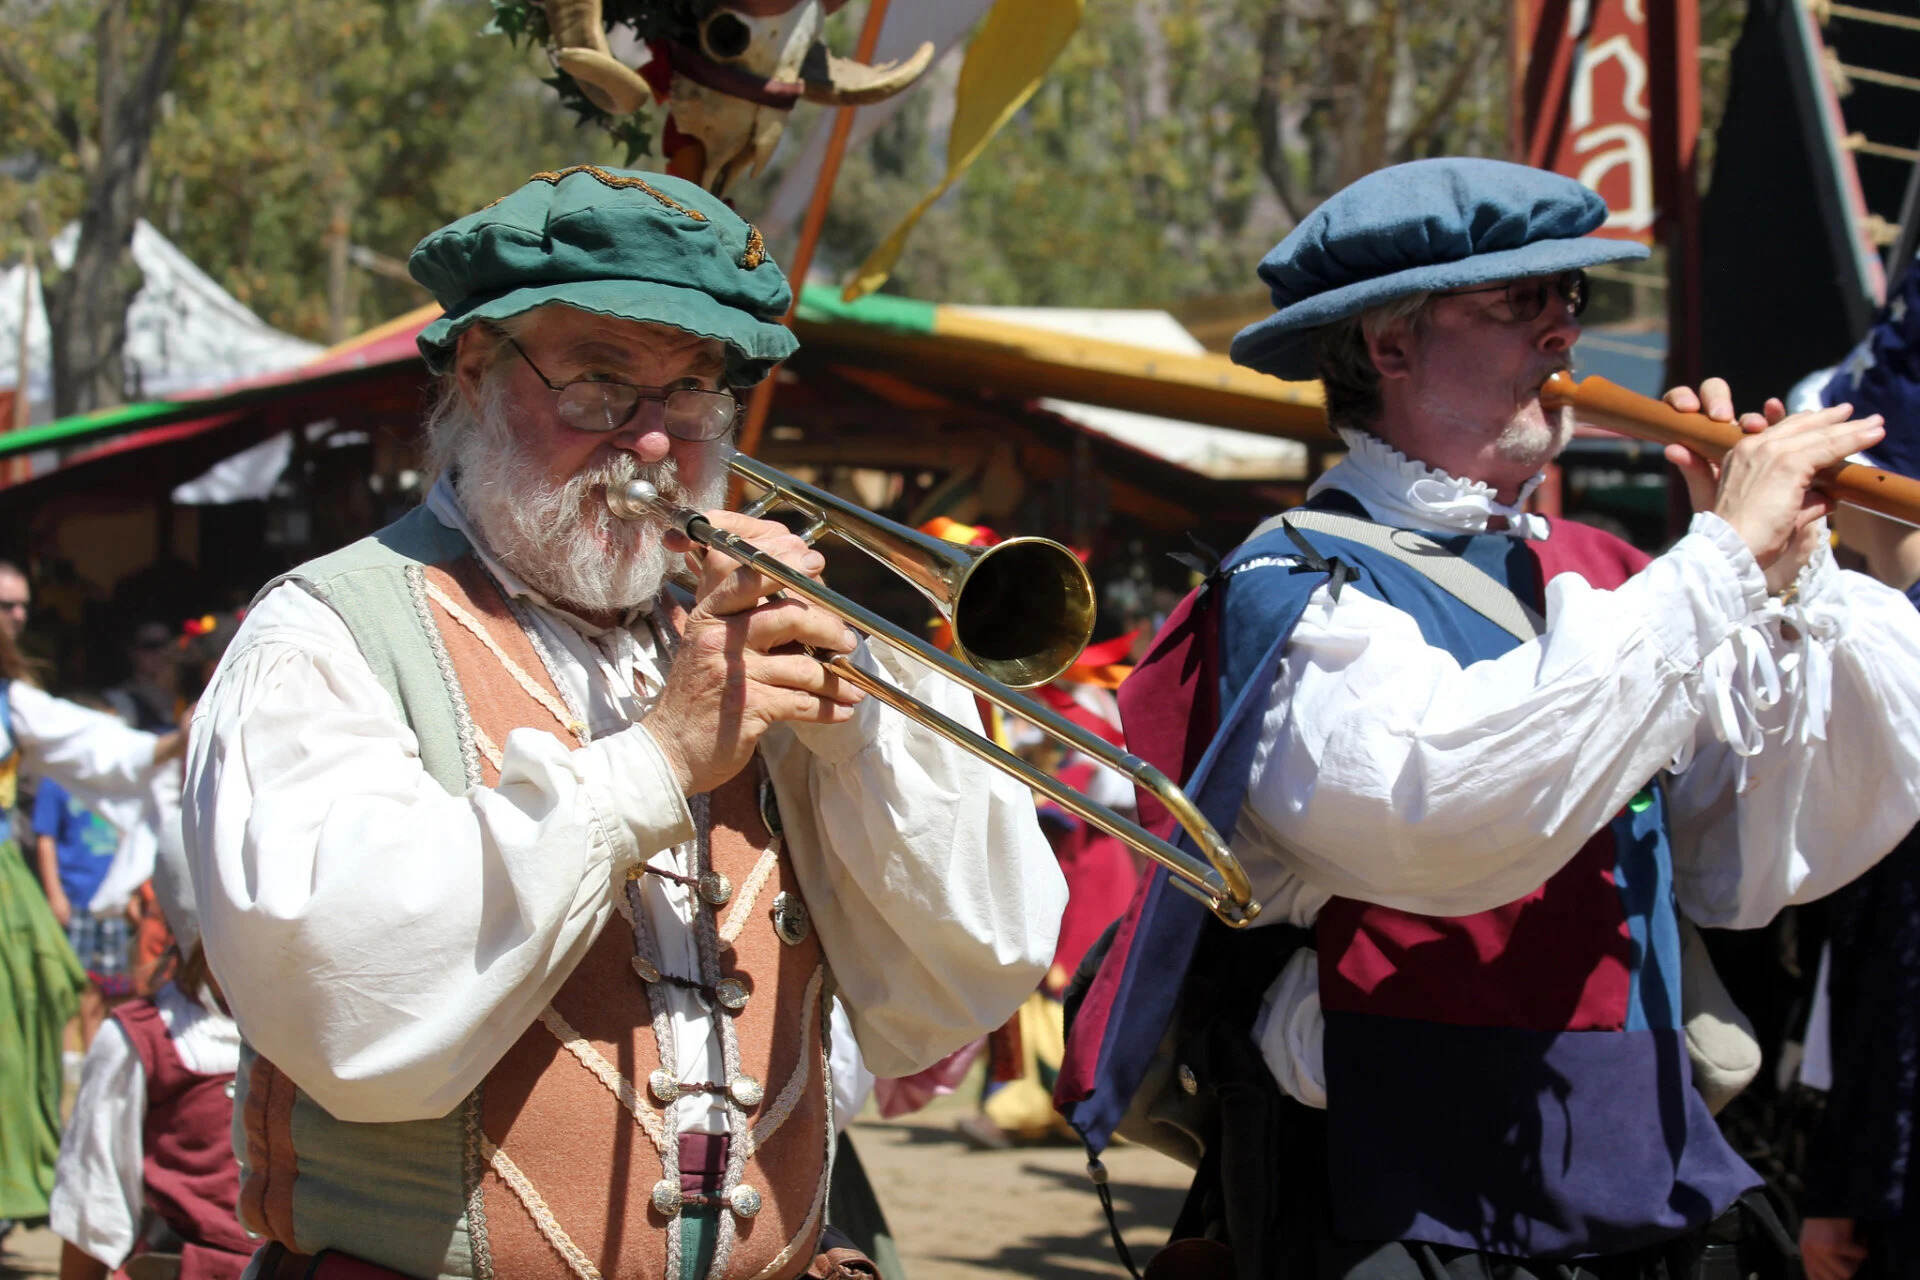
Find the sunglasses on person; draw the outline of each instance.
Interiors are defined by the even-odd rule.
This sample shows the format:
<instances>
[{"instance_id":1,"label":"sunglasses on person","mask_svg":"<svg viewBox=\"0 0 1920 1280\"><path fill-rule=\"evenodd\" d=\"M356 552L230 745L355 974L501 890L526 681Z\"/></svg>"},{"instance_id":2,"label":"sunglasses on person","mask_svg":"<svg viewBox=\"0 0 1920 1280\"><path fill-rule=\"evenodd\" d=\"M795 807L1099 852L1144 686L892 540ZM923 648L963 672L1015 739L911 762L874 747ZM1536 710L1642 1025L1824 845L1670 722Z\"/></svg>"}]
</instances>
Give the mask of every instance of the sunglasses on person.
<instances>
[{"instance_id":1,"label":"sunglasses on person","mask_svg":"<svg viewBox=\"0 0 1920 1280\"><path fill-rule=\"evenodd\" d=\"M643 400L662 404L662 426L669 435L685 441L702 442L720 439L732 428L739 408L731 391L683 387L667 388L645 387L617 380L590 377L556 385L510 335L501 335L556 397L556 415L565 426L584 432L607 433L621 429L633 418Z\"/></svg>"},{"instance_id":2,"label":"sunglasses on person","mask_svg":"<svg viewBox=\"0 0 1920 1280\"><path fill-rule=\"evenodd\" d=\"M1556 295L1566 305L1569 315L1577 317L1584 313L1589 299L1588 277L1584 270L1575 269L1550 277L1533 277L1510 281L1504 284L1443 292L1437 296L1454 297L1488 293L1502 293L1513 323L1527 323L1535 320L1544 312L1552 295Z\"/></svg>"}]
</instances>

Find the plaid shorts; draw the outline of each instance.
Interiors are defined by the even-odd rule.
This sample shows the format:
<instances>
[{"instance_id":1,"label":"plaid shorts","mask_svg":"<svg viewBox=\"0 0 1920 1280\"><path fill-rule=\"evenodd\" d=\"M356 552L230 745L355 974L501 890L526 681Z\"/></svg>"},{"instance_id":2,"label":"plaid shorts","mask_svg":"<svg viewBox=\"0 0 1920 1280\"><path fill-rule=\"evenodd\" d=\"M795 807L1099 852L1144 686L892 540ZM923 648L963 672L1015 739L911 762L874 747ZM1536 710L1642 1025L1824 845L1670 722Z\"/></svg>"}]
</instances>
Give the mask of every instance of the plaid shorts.
<instances>
[{"instance_id":1,"label":"plaid shorts","mask_svg":"<svg viewBox=\"0 0 1920 1280\"><path fill-rule=\"evenodd\" d=\"M110 997L130 994L132 990L130 958L132 936L130 923L122 913L100 917L76 913L67 926L67 937L92 983L104 994Z\"/></svg>"}]
</instances>

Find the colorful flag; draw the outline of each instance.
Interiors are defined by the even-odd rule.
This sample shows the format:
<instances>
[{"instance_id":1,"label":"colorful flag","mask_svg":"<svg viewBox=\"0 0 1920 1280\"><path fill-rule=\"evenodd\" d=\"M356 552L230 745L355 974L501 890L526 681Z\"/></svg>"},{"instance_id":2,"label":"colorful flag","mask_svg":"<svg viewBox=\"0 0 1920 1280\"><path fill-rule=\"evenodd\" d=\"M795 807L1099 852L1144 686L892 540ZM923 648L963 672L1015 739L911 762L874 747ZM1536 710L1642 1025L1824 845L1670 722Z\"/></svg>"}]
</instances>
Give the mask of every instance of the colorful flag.
<instances>
[{"instance_id":1,"label":"colorful flag","mask_svg":"<svg viewBox=\"0 0 1920 1280\"><path fill-rule=\"evenodd\" d=\"M885 281L918 220L974 163L995 133L1026 103L1079 25L1086 0L998 0L968 47L956 92L954 117L948 142L946 175L868 257L842 292L849 302L873 292Z\"/></svg>"}]
</instances>

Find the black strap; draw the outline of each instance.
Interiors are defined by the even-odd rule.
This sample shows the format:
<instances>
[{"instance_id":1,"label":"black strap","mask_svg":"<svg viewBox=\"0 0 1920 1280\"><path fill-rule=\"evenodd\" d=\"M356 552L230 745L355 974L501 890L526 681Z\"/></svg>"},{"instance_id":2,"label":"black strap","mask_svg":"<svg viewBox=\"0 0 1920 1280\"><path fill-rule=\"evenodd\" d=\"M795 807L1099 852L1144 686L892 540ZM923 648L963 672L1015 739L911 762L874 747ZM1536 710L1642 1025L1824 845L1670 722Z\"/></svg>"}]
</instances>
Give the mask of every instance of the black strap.
<instances>
[{"instance_id":1,"label":"black strap","mask_svg":"<svg viewBox=\"0 0 1920 1280\"><path fill-rule=\"evenodd\" d=\"M1141 1280L1141 1275L1121 1234L1113 1204L1107 1168L1088 1145L1088 1173L1101 1204L1115 1249L1132 1280Z\"/></svg>"},{"instance_id":2,"label":"black strap","mask_svg":"<svg viewBox=\"0 0 1920 1280\"><path fill-rule=\"evenodd\" d=\"M1219 552L1189 531L1187 537L1193 547L1193 551L1176 551L1167 553L1170 558L1207 582L1212 582L1219 574L1222 557Z\"/></svg>"},{"instance_id":3,"label":"black strap","mask_svg":"<svg viewBox=\"0 0 1920 1280\"><path fill-rule=\"evenodd\" d=\"M1794 1260L1800 1258L1797 1242L1782 1221L1765 1187L1752 1189L1742 1194L1736 1203L1759 1228L1758 1236L1774 1249L1780 1258Z\"/></svg>"},{"instance_id":4,"label":"black strap","mask_svg":"<svg viewBox=\"0 0 1920 1280\"><path fill-rule=\"evenodd\" d=\"M1282 520L1282 528L1299 553L1303 563L1311 570L1329 574L1328 589L1331 600L1337 602L1342 586L1355 576L1353 569L1338 557L1328 558L1322 556L1289 521Z\"/></svg>"}]
</instances>

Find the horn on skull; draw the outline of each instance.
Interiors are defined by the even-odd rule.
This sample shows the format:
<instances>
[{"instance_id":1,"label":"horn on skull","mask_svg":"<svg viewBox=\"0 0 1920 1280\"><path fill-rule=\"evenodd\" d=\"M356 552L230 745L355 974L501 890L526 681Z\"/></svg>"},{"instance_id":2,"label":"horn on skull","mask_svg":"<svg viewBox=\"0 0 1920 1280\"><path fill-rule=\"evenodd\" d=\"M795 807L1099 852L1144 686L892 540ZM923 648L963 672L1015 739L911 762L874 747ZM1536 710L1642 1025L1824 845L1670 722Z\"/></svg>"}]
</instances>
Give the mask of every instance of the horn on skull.
<instances>
[{"instance_id":1,"label":"horn on skull","mask_svg":"<svg viewBox=\"0 0 1920 1280\"><path fill-rule=\"evenodd\" d=\"M576 81L584 95L597 107L611 115L624 116L639 110L651 95L647 84L635 71L611 56L605 36L601 0L547 0L546 8L549 33L557 67Z\"/></svg>"},{"instance_id":2,"label":"horn on skull","mask_svg":"<svg viewBox=\"0 0 1920 1280\"><path fill-rule=\"evenodd\" d=\"M934 45L928 42L922 44L906 59L873 65L838 57L816 42L802 67L805 100L825 105L852 106L871 104L891 97L909 87L933 61Z\"/></svg>"}]
</instances>

